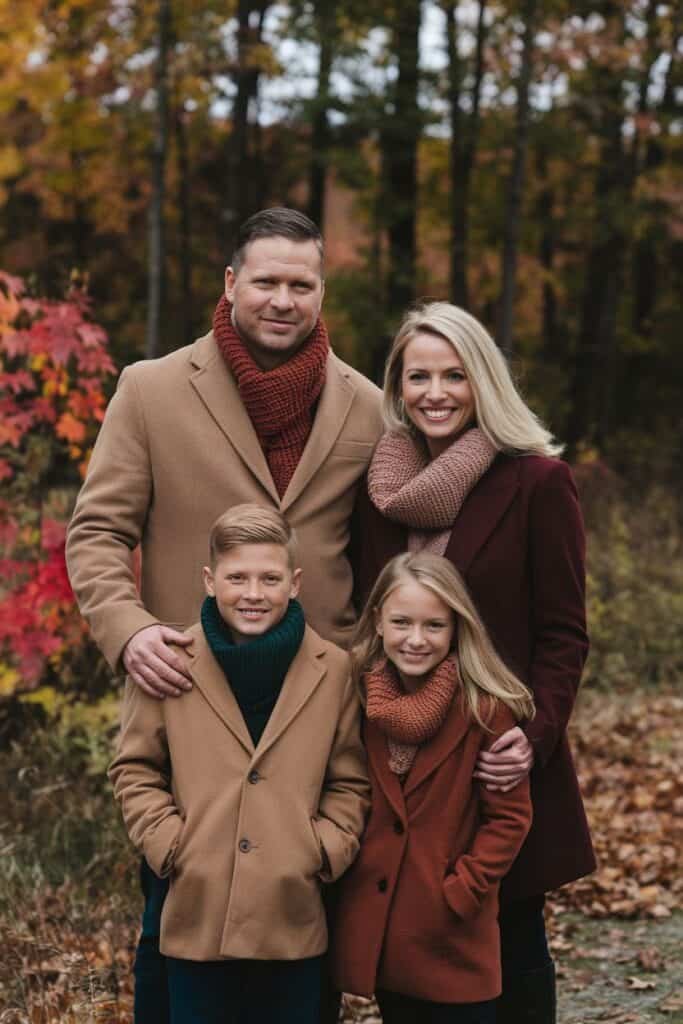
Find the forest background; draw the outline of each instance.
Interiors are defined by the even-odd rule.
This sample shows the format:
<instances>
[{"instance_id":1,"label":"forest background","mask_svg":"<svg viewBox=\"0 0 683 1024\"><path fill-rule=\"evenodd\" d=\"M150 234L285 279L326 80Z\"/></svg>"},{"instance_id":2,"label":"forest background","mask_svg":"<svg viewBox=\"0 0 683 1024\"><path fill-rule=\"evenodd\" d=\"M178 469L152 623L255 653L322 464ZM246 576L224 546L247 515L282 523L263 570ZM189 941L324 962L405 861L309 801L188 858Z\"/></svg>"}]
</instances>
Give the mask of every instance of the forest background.
<instances>
[{"instance_id":1,"label":"forest background","mask_svg":"<svg viewBox=\"0 0 683 1024\"><path fill-rule=\"evenodd\" d=\"M601 865L596 875L554 899L550 912L554 948L567 962L565 1020L683 1020L683 999L666 950L682 938L676 845L683 814L680 773L683 654L683 556L681 548L683 348L683 139L682 3L650 0L432 0L299 0L287 4L252 0L0 0L0 886L0 928L6 943L0 975L0 1022L124 1021L130 1006L130 958L139 908L133 855L123 836L104 776L115 728L118 694L75 609L64 567L63 530L117 374L129 361L174 350L208 329L238 224L259 207L281 204L305 209L323 228L327 248L325 316L338 354L377 380L400 313L418 297L449 298L482 319L507 354L528 401L564 442L579 483L589 532L588 595L592 648L573 735ZM611 990L600 967L616 965L617 981Z\"/></svg>"}]
</instances>

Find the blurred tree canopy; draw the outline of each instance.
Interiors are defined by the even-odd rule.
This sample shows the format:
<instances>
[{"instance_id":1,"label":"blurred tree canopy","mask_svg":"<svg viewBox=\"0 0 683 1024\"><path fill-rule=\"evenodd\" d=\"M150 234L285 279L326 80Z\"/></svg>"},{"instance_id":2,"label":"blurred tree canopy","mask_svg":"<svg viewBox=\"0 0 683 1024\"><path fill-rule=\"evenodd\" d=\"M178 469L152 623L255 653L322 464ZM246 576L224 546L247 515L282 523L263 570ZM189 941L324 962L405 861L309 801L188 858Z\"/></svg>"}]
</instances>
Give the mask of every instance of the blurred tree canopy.
<instances>
[{"instance_id":1,"label":"blurred tree canopy","mask_svg":"<svg viewBox=\"0 0 683 1024\"><path fill-rule=\"evenodd\" d=\"M87 277L97 319L109 333L116 363L177 348L208 328L238 222L258 208L279 203L306 209L322 223L329 251L327 312L336 349L365 371L376 376L401 310L418 296L452 298L481 318L511 353L531 402L574 451L599 452L637 480L654 473L672 478L682 462L679 424L683 356L680 298L683 282L681 3L650 0L507 0L337 0L223 0L0 0L0 267L25 277L35 292L61 297L74 270ZM159 313L157 339L144 345L150 297Z\"/></svg>"}]
</instances>

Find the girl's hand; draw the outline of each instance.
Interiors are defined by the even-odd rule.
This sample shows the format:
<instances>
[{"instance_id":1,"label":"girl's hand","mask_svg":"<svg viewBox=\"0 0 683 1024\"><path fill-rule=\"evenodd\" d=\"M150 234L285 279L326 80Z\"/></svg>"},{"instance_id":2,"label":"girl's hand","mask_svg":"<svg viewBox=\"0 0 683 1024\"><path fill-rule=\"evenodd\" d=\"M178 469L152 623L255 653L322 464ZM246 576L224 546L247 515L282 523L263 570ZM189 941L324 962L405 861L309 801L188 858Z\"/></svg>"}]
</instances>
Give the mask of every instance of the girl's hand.
<instances>
[{"instance_id":1,"label":"girl's hand","mask_svg":"<svg viewBox=\"0 0 683 1024\"><path fill-rule=\"evenodd\" d=\"M487 751L481 751L475 767L474 777L485 783L487 789L505 792L512 788L531 771L534 760L533 748L522 730L516 725L502 734Z\"/></svg>"}]
</instances>

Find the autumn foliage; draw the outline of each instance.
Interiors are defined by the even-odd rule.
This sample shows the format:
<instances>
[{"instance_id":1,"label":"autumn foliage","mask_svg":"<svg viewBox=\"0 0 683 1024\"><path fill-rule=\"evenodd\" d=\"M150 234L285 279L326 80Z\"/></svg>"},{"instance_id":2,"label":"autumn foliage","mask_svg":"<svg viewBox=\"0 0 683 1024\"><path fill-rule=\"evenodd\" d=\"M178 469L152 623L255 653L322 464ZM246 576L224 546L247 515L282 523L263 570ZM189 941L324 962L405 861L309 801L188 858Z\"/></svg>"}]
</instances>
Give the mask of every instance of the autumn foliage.
<instances>
[{"instance_id":1,"label":"autumn foliage","mask_svg":"<svg viewBox=\"0 0 683 1024\"><path fill-rule=\"evenodd\" d=\"M81 480L106 404L105 386L116 370L108 353L106 333L90 319L88 298L75 280L66 299L58 301L30 296L22 280L0 272L0 477L3 489L0 501L0 575L3 581L0 591L0 696L37 687L49 669L57 672L83 644L85 628L76 609L64 563L64 531L71 495Z\"/></svg>"}]
</instances>

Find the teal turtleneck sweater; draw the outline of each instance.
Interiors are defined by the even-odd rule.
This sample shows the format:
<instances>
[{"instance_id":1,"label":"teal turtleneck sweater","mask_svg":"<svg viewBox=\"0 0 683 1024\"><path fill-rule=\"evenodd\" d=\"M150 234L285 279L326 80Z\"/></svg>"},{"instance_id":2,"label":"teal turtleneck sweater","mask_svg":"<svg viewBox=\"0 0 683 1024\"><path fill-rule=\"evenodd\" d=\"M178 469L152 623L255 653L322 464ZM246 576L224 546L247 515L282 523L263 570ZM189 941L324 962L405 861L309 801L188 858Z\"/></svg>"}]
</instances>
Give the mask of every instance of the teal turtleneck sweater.
<instances>
[{"instance_id":1,"label":"teal turtleneck sweater","mask_svg":"<svg viewBox=\"0 0 683 1024\"><path fill-rule=\"evenodd\" d=\"M267 632L241 644L235 644L229 629L220 614L214 597L206 597L201 608L201 622L208 643L214 656L223 670L241 711L254 745L258 744L279 696L285 676L302 642L305 626L303 611L298 601L291 599L283 619Z\"/></svg>"}]
</instances>

